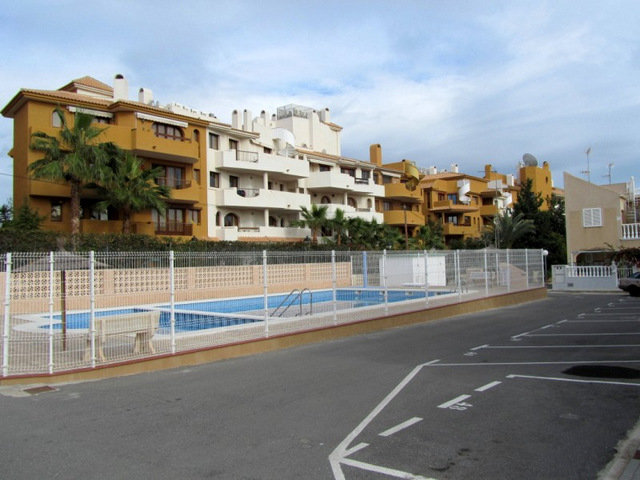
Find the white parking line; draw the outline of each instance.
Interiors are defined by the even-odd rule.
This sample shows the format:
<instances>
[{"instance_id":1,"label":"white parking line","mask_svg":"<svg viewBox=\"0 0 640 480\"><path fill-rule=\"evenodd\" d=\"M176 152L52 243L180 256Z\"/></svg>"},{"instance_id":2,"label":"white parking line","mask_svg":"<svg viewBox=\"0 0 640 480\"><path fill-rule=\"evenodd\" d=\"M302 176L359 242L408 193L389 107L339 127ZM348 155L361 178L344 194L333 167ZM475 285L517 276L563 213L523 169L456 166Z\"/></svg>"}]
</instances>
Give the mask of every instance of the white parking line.
<instances>
[{"instance_id":1,"label":"white parking line","mask_svg":"<svg viewBox=\"0 0 640 480\"><path fill-rule=\"evenodd\" d=\"M419 417L414 417L406 421L379 434L379 436L386 437L392 435L423 420Z\"/></svg>"},{"instance_id":2,"label":"white parking line","mask_svg":"<svg viewBox=\"0 0 640 480\"><path fill-rule=\"evenodd\" d=\"M497 381L495 381L474 390L477 392L483 392L498 385L502 383L503 382Z\"/></svg>"},{"instance_id":3,"label":"white parking line","mask_svg":"<svg viewBox=\"0 0 640 480\"><path fill-rule=\"evenodd\" d=\"M530 376L522 375L509 375L506 377L511 379L515 378L534 379L540 380L561 381L563 382L578 383L598 384L620 385L636 387L640 387L640 384L636 383L620 382L607 381L593 380L586 380L572 379L552 377Z\"/></svg>"},{"instance_id":4,"label":"white parking line","mask_svg":"<svg viewBox=\"0 0 640 480\"><path fill-rule=\"evenodd\" d=\"M436 408L446 409L471 397L471 395L461 395L461 396L440 405Z\"/></svg>"},{"instance_id":5,"label":"white parking line","mask_svg":"<svg viewBox=\"0 0 640 480\"><path fill-rule=\"evenodd\" d=\"M384 467L368 464L363 462L350 459L343 459L340 463L364 470L383 474L397 478L412 480L436 480L438 479L424 477L401 471Z\"/></svg>"}]
</instances>

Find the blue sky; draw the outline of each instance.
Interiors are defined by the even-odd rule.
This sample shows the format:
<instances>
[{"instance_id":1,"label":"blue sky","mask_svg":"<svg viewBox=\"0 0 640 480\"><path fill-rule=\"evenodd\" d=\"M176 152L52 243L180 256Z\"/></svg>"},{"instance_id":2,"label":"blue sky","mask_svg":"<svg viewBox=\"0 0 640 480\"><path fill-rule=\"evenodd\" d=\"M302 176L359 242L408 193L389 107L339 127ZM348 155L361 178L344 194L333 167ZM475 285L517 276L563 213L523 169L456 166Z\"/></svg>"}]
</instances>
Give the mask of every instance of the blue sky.
<instances>
[{"instance_id":1,"label":"blue sky","mask_svg":"<svg viewBox=\"0 0 640 480\"><path fill-rule=\"evenodd\" d=\"M627 182L632 175L640 185L640 4L637 0L577 1L364 0L336 1L192 0L181 2L158 0L25 0L4 3L0 11L0 102L4 107L21 88L57 89L75 78L90 75L110 85L118 72L126 77L134 100L140 87L150 88L160 104L176 102L213 114L229 123L233 109L276 112L277 107L294 103L331 111L331 120L342 126L342 154L367 161L371 143L381 143L385 163L410 158L420 166L447 169L455 162L463 172L479 176L488 162L500 173L514 173L525 152L550 163L555 185L562 186L563 171L585 179L588 164L592 183L608 183L609 163L612 183ZM0 192L0 204L11 196L12 164L7 154L12 144L12 120L0 117ZM587 164L586 148L592 150Z\"/></svg>"}]
</instances>

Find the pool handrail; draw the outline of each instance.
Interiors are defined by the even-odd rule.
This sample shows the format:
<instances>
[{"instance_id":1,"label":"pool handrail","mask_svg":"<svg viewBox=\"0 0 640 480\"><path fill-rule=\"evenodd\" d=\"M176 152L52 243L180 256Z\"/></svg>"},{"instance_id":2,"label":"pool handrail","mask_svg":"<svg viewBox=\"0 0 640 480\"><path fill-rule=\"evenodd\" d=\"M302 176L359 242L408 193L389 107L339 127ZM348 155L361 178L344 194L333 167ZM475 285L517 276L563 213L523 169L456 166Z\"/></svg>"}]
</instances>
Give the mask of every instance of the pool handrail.
<instances>
[{"instance_id":1,"label":"pool handrail","mask_svg":"<svg viewBox=\"0 0 640 480\"><path fill-rule=\"evenodd\" d=\"M310 310L309 314L312 314L313 308L313 297L312 293L309 288L304 288L301 292L299 289L295 288L287 295L271 314L272 318L276 316L282 317L291 306L298 300L299 304L299 312L298 316L302 316L303 295L305 291L309 293L310 299ZM284 308L279 315L277 315L278 312L284 305ZM290 298L292 299L289 302L285 307L285 305ZM294 294L296 295L292 298L291 298Z\"/></svg>"}]
</instances>

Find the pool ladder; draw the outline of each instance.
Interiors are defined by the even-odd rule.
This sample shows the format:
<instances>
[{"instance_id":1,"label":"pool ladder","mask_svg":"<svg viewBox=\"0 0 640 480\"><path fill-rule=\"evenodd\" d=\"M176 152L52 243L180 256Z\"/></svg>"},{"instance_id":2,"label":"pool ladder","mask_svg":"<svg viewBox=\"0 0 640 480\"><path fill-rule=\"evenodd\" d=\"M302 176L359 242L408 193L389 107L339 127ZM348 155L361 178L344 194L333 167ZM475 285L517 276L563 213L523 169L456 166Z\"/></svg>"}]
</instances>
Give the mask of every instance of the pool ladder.
<instances>
[{"instance_id":1,"label":"pool ladder","mask_svg":"<svg viewBox=\"0 0 640 480\"><path fill-rule=\"evenodd\" d=\"M311 292L308 288L304 288L301 292L299 289L293 289L283 300L273 312L271 315L273 317L277 316L282 317L289 308L297 302L298 302L299 306L299 312L297 316L303 316L303 296L306 291L309 295L310 301L309 300L310 309L308 313L309 315L312 314L313 308L313 296Z\"/></svg>"}]
</instances>

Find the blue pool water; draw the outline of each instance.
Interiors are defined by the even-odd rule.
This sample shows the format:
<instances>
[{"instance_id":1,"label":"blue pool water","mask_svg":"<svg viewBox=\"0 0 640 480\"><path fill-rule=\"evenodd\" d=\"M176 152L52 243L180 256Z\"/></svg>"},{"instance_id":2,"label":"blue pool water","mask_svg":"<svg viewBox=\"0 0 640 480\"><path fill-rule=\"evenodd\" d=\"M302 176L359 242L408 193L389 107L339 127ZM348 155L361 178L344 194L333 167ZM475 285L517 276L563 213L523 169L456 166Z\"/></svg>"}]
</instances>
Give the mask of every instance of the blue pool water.
<instances>
[{"instance_id":1,"label":"blue pool water","mask_svg":"<svg viewBox=\"0 0 640 480\"><path fill-rule=\"evenodd\" d=\"M177 304L174 306L175 332L184 332L261 322L264 318L254 318L241 316L243 312L259 311L264 309L264 296L229 299L201 301ZM380 290L354 289L336 290L336 301L341 302L351 302L350 308L358 308L376 305L384 303L384 292ZM333 301L333 292L329 290L313 291L311 296L307 291L302 294L302 305L307 307L308 312L311 301L315 305ZM425 291L419 290L389 290L387 298L388 303L425 298ZM90 312L68 313L66 317L67 329L88 329L90 322ZM165 304L152 308L161 310L158 333L169 333L170 325L170 304ZM95 317L117 315L148 311L150 309L138 308L121 309L95 312ZM268 308L272 311L282 304L288 294L268 296ZM299 308L300 300L296 300L290 309ZM54 323L53 329L62 329L61 323ZM215 313L226 314L235 314L239 317L231 317L224 315L215 315ZM55 315L53 320L61 321L61 315ZM440 292L429 292L430 297ZM47 324L40 328L49 328Z\"/></svg>"}]
</instances>

